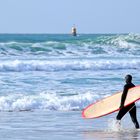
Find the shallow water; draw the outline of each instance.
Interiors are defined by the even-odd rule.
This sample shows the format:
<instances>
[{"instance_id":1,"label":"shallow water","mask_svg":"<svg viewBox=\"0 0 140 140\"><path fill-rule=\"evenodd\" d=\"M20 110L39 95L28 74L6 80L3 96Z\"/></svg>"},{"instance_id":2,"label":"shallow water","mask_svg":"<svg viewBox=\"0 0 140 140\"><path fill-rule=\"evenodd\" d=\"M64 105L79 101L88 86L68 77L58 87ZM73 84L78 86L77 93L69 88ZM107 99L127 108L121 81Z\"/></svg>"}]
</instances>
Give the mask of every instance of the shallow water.
<instances>
[{"instance_id":1,"label":"shallow water","mask_svg":"<svg viewBox=\"0 0 140 140\"><path fill-rule=\"evenodd\" d=\"M64 140L68 139L77 140L77 139L82 140L104 140L102 139L111 140L122 140L127 139L136 140L140 139L140 131L135 129L128 115L122 120L122 129L120 130L114 130L114 129L111 122L115 117L116 113L101 118L95 119L91 119L87 120L82 118L81 115L81 111L38 111L32 112L29 111L25 112L1 112L0 115L0 139L9 140L27 140L25 139L32 140L44 140L48 139L53 140L59 139ZM140 110L140 109L138 109L138 113ZM137 115L140 116L140 113Z\"/></svg>"}]
</instances>

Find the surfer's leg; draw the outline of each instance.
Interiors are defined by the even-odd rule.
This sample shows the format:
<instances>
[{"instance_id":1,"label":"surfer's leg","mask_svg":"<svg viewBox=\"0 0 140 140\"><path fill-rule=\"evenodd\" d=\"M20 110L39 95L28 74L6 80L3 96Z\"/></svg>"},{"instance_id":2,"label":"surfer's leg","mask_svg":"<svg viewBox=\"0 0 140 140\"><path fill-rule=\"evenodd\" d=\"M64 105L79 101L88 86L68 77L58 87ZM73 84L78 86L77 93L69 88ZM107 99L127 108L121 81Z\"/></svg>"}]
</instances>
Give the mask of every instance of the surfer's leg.
<instances>
[{"instance_id":1,"label":"surfer's leg","mask_svg":"<svg viewBox=\"0 0 140 140\"><path fill-rule=\"evenodd\" d=\"M137 129L139 128L139 124L137 120L136 110L136 106L134 106L129 112L132 120L134 124Z\"/></svg>"},{"instance_id":2,"label":"surfer's leg","mask_svg":"<svg viewBox=\"0 0 140 140\"><path fill-rule=\"evenodd\" d=\"M117 120L121 120L124 115L129 111L129 108L127 107L125 107L121 109L116 117Z\"/></svg>"}]
</instances>

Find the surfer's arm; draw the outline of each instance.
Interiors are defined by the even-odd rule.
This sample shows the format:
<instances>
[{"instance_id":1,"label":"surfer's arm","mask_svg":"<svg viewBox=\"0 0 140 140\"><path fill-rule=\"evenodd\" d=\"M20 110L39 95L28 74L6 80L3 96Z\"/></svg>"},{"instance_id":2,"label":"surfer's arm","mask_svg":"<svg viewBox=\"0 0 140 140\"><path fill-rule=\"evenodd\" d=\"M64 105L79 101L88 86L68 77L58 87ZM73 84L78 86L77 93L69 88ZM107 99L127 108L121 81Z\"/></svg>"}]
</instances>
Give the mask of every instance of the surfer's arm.
<instances>
[{"instance_id":1,"label":"surfer's arm","mask_svg":"<svg viewBox=\"0 0 140 140\"><path fill-rule=\"evenodd\" d=\"M128 89L125 85L124 87L121 99L120 109L121 108L125 107L124 106L125 100L127 95Z\"/></svg>"}]
</instances>

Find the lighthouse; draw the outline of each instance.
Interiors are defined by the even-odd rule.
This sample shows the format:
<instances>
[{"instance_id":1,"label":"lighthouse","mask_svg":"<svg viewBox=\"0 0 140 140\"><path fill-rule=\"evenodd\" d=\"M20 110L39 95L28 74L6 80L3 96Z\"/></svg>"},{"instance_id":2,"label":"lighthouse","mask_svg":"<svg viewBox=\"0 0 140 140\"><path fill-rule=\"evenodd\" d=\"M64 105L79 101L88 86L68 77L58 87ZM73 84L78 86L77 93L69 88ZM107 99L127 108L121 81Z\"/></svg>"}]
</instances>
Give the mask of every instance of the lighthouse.
<instances>
[{"instance_id":1,"label":"lighthouse","mask_svg":"<svg viewBox=\"0 0 140 140\"><path fill-rule=\"evenodd\" d=\"M72 28L72 32L71 32L73 36L76 36L77 34L76 27L74 25Z\"/></svg>"}]
</instances>

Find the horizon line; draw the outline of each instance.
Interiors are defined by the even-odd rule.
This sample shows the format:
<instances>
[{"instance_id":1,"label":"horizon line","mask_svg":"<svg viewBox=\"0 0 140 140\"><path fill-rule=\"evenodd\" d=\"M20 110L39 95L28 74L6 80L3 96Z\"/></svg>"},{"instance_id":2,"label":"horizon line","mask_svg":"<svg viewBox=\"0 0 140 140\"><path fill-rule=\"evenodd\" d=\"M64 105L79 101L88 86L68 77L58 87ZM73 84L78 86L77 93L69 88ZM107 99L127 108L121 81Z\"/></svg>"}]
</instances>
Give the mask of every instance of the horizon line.
<instances>
[{"instance_id":1,"label":"horizon line","mask_svg":"<svg viewBox=\"0 0 140 140\"><path fill-rule=\"evenodd\" d=\"M11 33L4 32L6 33L0 33L1 34L21 34L22 35L27 34L31 35L29 34L51 34L49 35L53 34L64 35L73 35L70 33L40 33L42 32L38 33L33 32L35 33L23 33L25 32L21 33L23 32L17 33L16 32L14 33L15 32ZM130 32L122 33L124 32L117 33L113 32L115 33L109 33L111 32L107 33L77 33L77 35L85 34L86 35L87 34L88 35L92 34L90 35L93 35L96 34L94 35L99 34L140 34L140 33Z\"/></svg>"}]
</instances>

